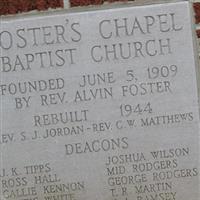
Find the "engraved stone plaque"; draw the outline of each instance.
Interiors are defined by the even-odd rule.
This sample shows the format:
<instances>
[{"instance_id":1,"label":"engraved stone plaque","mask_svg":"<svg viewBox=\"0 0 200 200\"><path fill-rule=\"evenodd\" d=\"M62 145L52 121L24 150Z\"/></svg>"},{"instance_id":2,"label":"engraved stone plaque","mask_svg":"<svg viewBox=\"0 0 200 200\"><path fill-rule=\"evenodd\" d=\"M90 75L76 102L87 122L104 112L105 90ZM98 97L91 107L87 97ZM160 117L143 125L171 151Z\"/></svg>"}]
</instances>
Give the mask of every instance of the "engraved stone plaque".
<instances>
[{"instance_id":1,"label":"engraved stone plaque","mask_svg":"<svg viewBox=\"0 0 200 200\"><path fill-rule=\"evenodd\" d=\"M199 200L199 132L200 134L197 83L197 51L195 46L191 4L187 1L146 5L105 7L84 11L45 13L37 15L24 15L17 17L6 17L1 19L0 30L0 122L0 200Z\"/></svg>"}]
</instances>

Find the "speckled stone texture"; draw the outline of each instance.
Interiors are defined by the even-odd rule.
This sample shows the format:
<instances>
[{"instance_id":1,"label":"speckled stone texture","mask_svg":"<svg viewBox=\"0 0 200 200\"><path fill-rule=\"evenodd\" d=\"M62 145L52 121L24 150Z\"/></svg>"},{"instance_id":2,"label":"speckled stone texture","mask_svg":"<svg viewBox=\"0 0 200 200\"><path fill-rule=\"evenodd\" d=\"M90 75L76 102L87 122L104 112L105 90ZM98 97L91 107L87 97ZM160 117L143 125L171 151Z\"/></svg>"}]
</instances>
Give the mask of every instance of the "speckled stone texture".
<instances>
[{"instance_id":1,"label":"speckled stone texture","mask_svg":"<svg viewBox=\"0 0 200 200\"><path fill-rule=\"evenodd\" d=\"M49 8L52 8L63 7L63 0L0 0L0 15L11 14L13 14L21 12L26 12L32 10L45 10Z\"/></svg>"}]
</instances>

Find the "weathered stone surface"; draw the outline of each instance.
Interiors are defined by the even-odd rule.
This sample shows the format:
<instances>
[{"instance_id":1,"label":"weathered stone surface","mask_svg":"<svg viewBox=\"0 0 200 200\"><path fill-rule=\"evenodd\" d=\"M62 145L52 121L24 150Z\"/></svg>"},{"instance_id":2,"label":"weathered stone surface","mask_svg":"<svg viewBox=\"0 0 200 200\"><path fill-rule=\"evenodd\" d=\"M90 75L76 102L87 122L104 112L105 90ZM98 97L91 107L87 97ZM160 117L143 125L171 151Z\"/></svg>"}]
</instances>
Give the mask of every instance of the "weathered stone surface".
<instances>
[{"instance_id":1,"label":"weathered stone surface","mask_svg":"<svg viewBox=\"0 0 200 200\"><path fill-rule=\"evenodd\" d=\"M119 6L98 10L93 10L70 13L63 11L36 15L1 18L0 47L0 149L1 158L0 167L0 200L14 200L18 199L49 200L53 199L66 200L195 200L199 199L199 140L200 128L197 86L197 59L191 20L190 3L184 2L138 6Z\"/></svg>"}]
</instances>

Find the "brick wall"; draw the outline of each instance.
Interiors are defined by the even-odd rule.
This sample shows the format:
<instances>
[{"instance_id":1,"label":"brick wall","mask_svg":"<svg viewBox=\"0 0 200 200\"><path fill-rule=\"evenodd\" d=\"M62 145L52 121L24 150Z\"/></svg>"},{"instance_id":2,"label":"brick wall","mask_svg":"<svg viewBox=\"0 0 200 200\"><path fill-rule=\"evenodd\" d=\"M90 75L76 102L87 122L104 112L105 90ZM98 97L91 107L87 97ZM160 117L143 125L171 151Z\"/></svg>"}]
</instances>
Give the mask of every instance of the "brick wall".
<instances>
[{"instance_id":1,"label":"brick wall","mask_svg":"<svg viewBox=\"0 0 200 200\"><path fill-rule=\"evenodd\" d=\"M54 8L63 7L64 5L63 0L0 0L0 15L11 14L13 14L21 12L25 12L33 10L45 10L49 8Z\"/></svg>"},{"instance_id":2,"label":"brick wall","mask_svg":"<svg viewBox=\"0 0 200 200\"><path fill-rule=\"evenodd\" d=\"M85 6L93 4L93 5L102 4L106 2L114 2L119 1L123 2L128 1L135 1L133 0L0 0L0 15L14 14L23 12L27 12L33 10L46 10L50 8L54 9L58 8L80 6ZM193 0L194 4L194 9L196 14L197 34L200 39L200 0Z\"/></svg>"}]
</instances>

